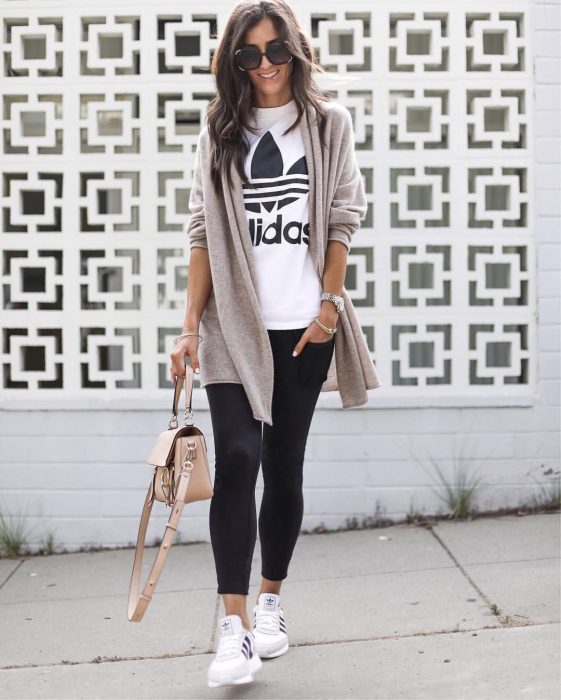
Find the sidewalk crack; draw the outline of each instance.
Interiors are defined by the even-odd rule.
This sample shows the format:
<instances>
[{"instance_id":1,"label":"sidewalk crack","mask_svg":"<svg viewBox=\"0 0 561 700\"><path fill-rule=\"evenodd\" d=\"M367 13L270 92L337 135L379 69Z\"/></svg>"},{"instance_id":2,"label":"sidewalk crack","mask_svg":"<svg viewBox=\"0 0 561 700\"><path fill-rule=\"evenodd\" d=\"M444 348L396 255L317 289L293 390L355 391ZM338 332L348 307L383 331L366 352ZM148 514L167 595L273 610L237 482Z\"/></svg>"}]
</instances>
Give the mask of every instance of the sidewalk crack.
<instances>
[{"instance_id":1,"label":"sidewalk crack","mask_svg":"<svg viewBox=\"0 0 561 700\"><path fill-rule=\"evenodd\" d=\"M488 630L502 630L507 631L515 627L520 628L535 627L546 627L559 624L558 620L553 622L514 625L505 627L491 624L477 627L442 629L423 632L415 632L399 635L382 635L378 636L314 641L304 641L291 643L290 648L295 649L300 647L319 646L324 646L381 641L396 640L454 634L471 634ZM208 655L207 650L181 653L169 653L151 656L130 656L126 657L116 656L105 657L99 656L91 660L73 661L65 660L49 663L16 664L5 666L0 666L0 671L17 670L28 670L40 668L55 668L65 666L80 666L98 664L138 661L157 661L170 659L185 658Z\"/></svg>"},{"instance_id":2,"label":"sidewalk crack","mask_svg":"<svg viewBox=\"0 0 561 700\"><path fill-rule=\"evenodd\" d=\"M512 626L505 623L500 614L496 613L494 610L495 605L474 580L456 557L448 546L440 536L440 535L436 533L435 528L431 528L430 530L433 536L452 560L455 565L485 603L490 611L502 628Z\"/></svg>"},{"instance_id":3,"label":"sidewalk crack","mask_svg":"<svg viewBox=\"0 0 561 700\"><path fill-rule=\"evenodd\" d=\"M5 579L5 580L0 583L0 588L1 590L4 586L19 569L23 564L25 561L25 559L21 559L23 560L20 560L16 567L11 571Z\"/></svg>"}]
</instances>

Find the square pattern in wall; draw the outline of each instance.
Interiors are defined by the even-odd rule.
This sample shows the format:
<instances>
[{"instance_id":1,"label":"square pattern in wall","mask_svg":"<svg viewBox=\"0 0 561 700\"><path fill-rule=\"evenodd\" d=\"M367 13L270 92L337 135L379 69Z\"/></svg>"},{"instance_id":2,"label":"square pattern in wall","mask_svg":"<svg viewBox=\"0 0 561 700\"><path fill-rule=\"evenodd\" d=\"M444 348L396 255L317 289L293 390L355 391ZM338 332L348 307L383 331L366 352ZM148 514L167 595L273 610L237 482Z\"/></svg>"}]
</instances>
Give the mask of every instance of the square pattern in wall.
<instances>
[{"instance_id":1,"label":"square pattern in wall","mask_svg":"<svg viewBox=\"0 0 561 700\"><path fill-rule=\"evenodd\" d=\"M3 395L86 396L110 390L116 395L168 395L171 339L182 330L190 249L185 232L195 148L208 101L215 95L209 64L232 3L153 3L117 1L39 3L16 0L3 4L1 14L3 45L0 56L2 125L0 269L1 385ZM294 6L328 72L317 81L351 111L358 157L369 202L368 213L350 249L346 282L386 393L398 396L511 396L532 394L536 368L535 267L532 221L532 72L528 1L422 2L313 2Z\"/></svg>"}]
</instances>

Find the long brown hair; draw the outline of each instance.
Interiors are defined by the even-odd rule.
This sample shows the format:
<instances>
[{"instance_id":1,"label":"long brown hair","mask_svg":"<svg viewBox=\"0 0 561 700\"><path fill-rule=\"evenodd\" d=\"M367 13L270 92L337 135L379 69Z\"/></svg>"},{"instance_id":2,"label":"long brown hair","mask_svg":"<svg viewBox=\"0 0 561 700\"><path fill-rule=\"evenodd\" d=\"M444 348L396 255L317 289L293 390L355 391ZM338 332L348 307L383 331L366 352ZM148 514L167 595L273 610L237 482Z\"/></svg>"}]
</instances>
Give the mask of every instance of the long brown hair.
<instances>
[{"instance_id":1,"label":"long brown hair","mask_svg":"<svg viewBox=\"0 0 561 700\"><path fill-rule=\"evenodd\" d=\"M315 109L319 124L320 140L324 144L325 111L320 102L331 100L329 92L317 87L312 72L328 72L318 63L312 44L286 0L242 0L233 9L223 30L222 36L214 53L210 68L216 82L216 95L209 103L207 110L208 127L212 144L210 165L212 181L217 194L222 194L221 174L226 173L228 184L232 185L230 169L232 160L243 183L248 184L244 169L244 161L249 149L243 133L244 127L253 132L250 121L253 93L253 86L246 73L238 69L234 59L234 52L242 46L246 31L266 17L271 19L281 40L287 40L293 57L293 68L291 76L291 90L298 112L295 122L286 129L285 134L295 129L301 120L306 106L310 103Z\"/></svg>"}]
</instances>

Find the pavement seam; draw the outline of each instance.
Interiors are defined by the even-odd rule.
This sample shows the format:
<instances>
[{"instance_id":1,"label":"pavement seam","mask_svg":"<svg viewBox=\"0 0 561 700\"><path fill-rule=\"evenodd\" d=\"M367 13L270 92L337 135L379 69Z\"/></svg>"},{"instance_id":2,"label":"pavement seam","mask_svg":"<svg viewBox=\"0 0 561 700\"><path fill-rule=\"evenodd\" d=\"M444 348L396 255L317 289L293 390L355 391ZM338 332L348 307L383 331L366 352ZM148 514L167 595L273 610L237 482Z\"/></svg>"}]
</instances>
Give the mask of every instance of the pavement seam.
<instances>
[{"instance_id":1,"label":"pavement seam","mask_svg":"<svg viewBox=\"0 0 561 700\"><path fill-rule=\"evenodd\" d=\"M337 576L301 579L295 579L290 581L295 584L333 581L343 579L402 574L430 572L455 568L456 565L450 565L412 569L386 570ZM0 607L27 604L54 602L63 602L79 600L92 600L121 597L121 593L110 593L106 595L98 595L56 598L46 598L39 600L35 598L16 600L0 601ZM527 563L554 560L558 560L559 556L537 557L519 559L506 559L499 562L472 562L468 566L489 566L499 564ZM163 590L159 589L157 598L167 594L201 592L212 590L214 588L210 586L196 588ZM21 560L20 564L16 567L0 586L0 590L4 586L26 560ZM251 584L254 588L260 584Z\"/></svg>"},{"instance_id":2,"label":"pavement seam","mask_svg":"<svg viewBox=\"0 0 561 700\"><path fill-rule=\"evenodd\" d=\"M367 573L313 578L290 580L294 584L332 581L351 578L357 578L375 576L403 574L412 574L450 569L455 567L451 565L412 569L388 570ZM50 602L62 602L80 600L80 601L122 597L122 593L111 593L106 595L96 595L65 598L26 599L22 600L0 601L0 607L22 604L26 604ZM200 592L216 590L216 587L206 586L197 588L164 590L160 589L155 597L159 597L169 594ZM251 586L258 588L259 583L256 583Z\"/></svg>"},{"instance_id":3,"label":"pavement seam","mask_svg":"<svg viewBox=\"0 0 561 700\"><path fill-rule=\"evenodd\" d=\"M19 561L19 563L14 568L8 575L5 579L5 580L0 583L0 588L1 590L4 586L19 569L24 563L26 559L23 559Z\"/></svg>"},{"instance_id":4,"label":"pavement seam","mask_svg":"<svg viewBox=\"0 0 561 700\"><path fill-rule=\"evenodd\" d=\"M450 557L462 574L471 585L480 597L485 603L501 627L507 627L511 625L505 625L503 621L499 615L493 612L493 603L490 599L476 583L440 536L436 533L435 528L431 528L431 532L433 536Z\"/></svg>"},{"instance_id":5,"label":"pavement seam","mask_svg":"<svg viewBox=\"0 0 561 700\"><path fill-rule=\"evenodd\" d=\"M373 641L380 641L397 640L413 638L432 637L453 634L472 634L487 630L507 631L513 629L547 627L553 625L559 625L559 621L549 621L551 622L504 626L500 625L487 625L479 627L460 629L455 628L438 630L400 635L385 635L372 637L340 639L317 642L309 642L291 643L290 648L295 649L301 647L317 646L317 647L341 644L361 643ZM86 661L65 661L43 664L29 664L1 666L0 671L64 667L80 665L97 665L101 664L136 661L159 660L205 656L212 652L203 651L190 653L169 653L153 656L138 656L122 657L118 656L106 657L99 656L92 660Z\"/></svg>"}]
</instances>

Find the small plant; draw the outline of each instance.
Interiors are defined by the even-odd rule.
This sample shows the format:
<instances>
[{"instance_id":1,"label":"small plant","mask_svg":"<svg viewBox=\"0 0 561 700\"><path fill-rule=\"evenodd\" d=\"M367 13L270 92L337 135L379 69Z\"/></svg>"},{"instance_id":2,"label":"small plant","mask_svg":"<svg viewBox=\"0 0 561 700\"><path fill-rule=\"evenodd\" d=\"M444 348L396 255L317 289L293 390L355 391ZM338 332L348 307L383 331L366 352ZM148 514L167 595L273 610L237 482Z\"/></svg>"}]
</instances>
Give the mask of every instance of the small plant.
<instances>
[{"instance_id":1,"label":"small plant","mask_svg":"<svg viewBox=\"0 0 561 700\"><path fill-rule=\"evenodd\" d=\"M48 555L53 554L55 549L54 544L55 540L55 536L53 531L48 531L42 541L42 545L40 551L41 554Z\"/></svg>"},{"instance_id":2,"label":"small plant","mask_svg":"<svg viewBox=\"0 0 561 700\"><path fill-rule=\"evenodd\" d=\"M461 457L454 459L454 471L451 483L433 458L428 458L435 470L437 478L432 480L440 486L432 490L445 502L449 510L449 517L456 519L466 519L472 516L476 511L474 506L475 494L482 480L477 476L470 474L467 461ZM444 495L440 492L444 488Z\"/></svg>"},{"instance_id":3,"label":"small plant","mask_svg":"<svg viewBox=\"0 0 561 700\"><path fill-rule=\"evenodd\" d=\"M26 543L27 532L25 526L25 516L18 514L17 516L9 515L5 516L0 513L0 555L4 557L16 557L24 553L24 547Z\"/></svg>"},{"instance_id":4,"label":"small plant","mask_svg":"<svg viewBox=\"0 0 561 700\"><path fill-rule=\"evenodd\" d=\"M380 504L379 500L376 500L375 511L373 515L368 515L362 519L362 529L381 528L393 524L393 521L385 516L386 509Z\"/></svg>"},{"instance_id":5,"label":"small plant","mask_svg":"<svg viewBox=\"0 0 561 700\"><path fill-rule=\"evenodd\" d=\"M556 474L547 484L539 483L539 495L534 495L532 499L532 505L534 510L557 510L561 509L561 480L560 475Z\"/></svg>"},{"instance_id":6,"label":"small plant","mask_svg":"<svg viewBox=\"0 0 561 700\"><path fill-rule=\"evenodd\" d=\"M414 495L410 502L409 509L405 516L405 522L409 524L414 524L426 520L425 515L420 511L415 508L414 503Z\"/></svg>"},{"instance_id":7,"label":"small plant","mask_svg":"<svg viewBox=\"0 0 561 700\"><path fill-rule=\"evenodd\" d=\"M346 526L337 529L342 531L371 529L385 527L395 523L384 516L385 508L383 508L378 500L376 501L375 511L373 515L368 515L361 518L360 523L357 517L346 517Z\"/></svg>"},{"instance_id":8,"label":"small plant","mask_svg":"<svg viewBox=\"0 0 561 700\"><path fill-rule=\"evenodd\" d=\"M359 523L357 518L353 516L354 517L347 517L346 520L346 525L345 529L348 530L356 530L360 529L359 527Z\"/></svg>"}]
</instances>

